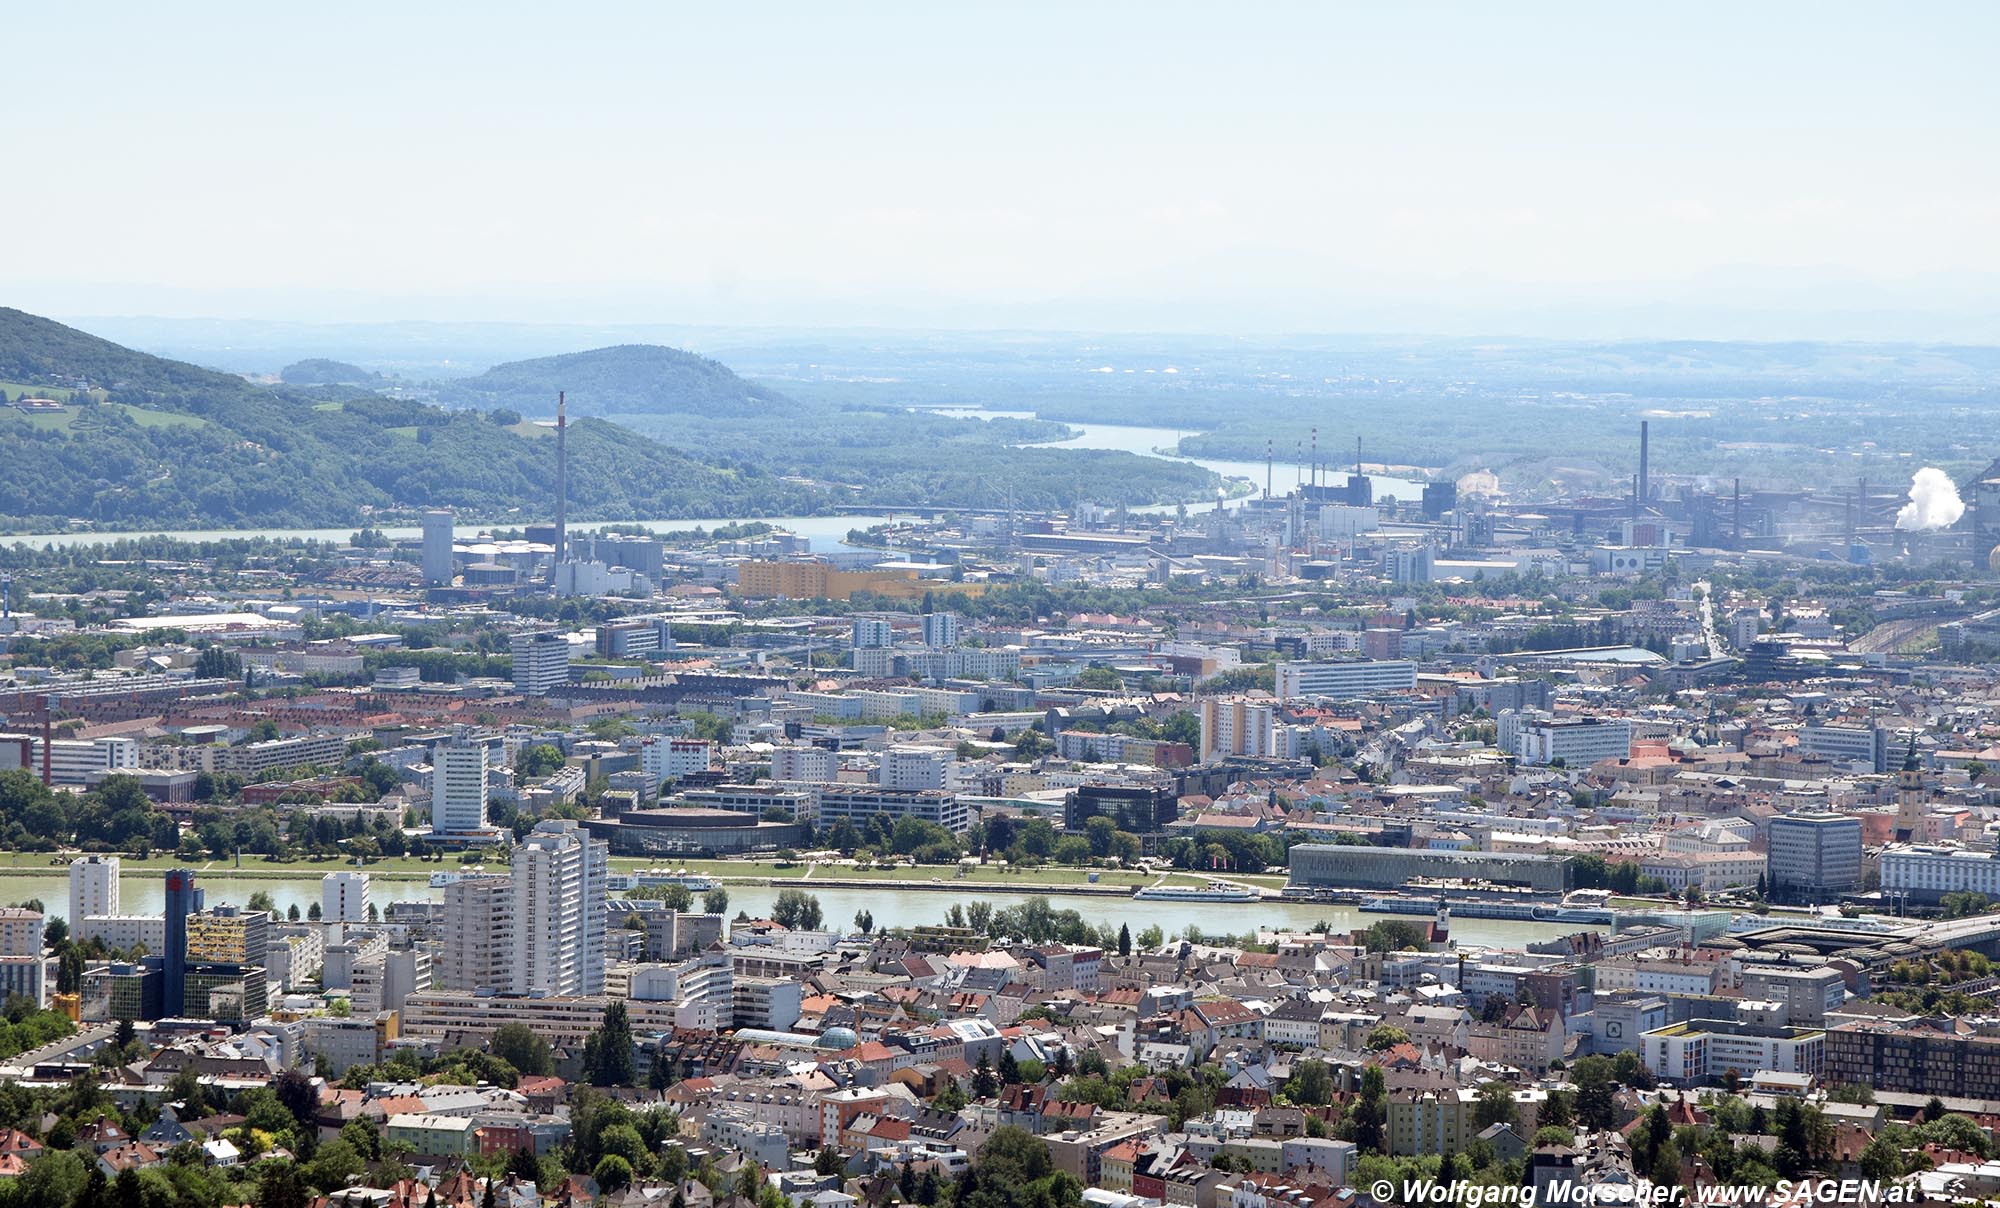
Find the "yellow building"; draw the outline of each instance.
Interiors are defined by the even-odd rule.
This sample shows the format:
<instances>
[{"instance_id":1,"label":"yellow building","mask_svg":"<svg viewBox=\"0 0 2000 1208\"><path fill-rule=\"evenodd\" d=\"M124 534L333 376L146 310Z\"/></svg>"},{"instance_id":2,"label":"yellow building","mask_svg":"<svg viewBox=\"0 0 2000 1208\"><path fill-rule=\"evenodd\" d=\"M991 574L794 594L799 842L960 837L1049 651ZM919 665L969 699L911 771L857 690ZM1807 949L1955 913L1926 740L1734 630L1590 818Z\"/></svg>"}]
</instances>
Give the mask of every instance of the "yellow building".
<instances>
[{"instance_id":1,"label":"yellow building","mask_svg":"<svg viewBox=\"0 0 2000 1208\"><path fill-rule=\"evenodd\" d=\"M894 599L921 599L925 594L955 592L972 598L984 593L986 584L920 578L916 568L907 566L846 571L818 561L746 561L738 565L737 593L744 598L781 598L847 600L857 593L870 593Z\"/></svg>"},{"instance_id":2,"label":"yellow building","mask_svg":"<svg viewBox=\"0 0 2000 1208\"><path fill-rule=\"evenodd\" d=\"M230 907L220 907L214 910L188 915L186 934L186 958L189 964L210 964L236 966L262 964L268 947L270 920L266 912L241 910Z\"/></svg>"}]
</instances>

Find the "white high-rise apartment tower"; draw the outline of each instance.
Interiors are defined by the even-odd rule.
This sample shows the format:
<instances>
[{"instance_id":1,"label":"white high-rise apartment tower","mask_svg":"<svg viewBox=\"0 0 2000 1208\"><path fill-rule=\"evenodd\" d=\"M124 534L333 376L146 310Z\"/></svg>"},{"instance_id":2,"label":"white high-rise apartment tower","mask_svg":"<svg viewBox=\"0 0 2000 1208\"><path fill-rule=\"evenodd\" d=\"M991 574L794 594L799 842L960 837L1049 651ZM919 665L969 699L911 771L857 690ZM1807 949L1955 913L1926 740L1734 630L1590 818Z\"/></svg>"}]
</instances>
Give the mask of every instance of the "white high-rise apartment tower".
<instances>
[{"instance_id":1,"label":"white high-rise apartment tower","mask_svg":"<svg viewBox=\"0 0 2000 1208\"><path fill-rule=\"evenodd\" d=\"M956 614L948 612L925 613L922 617L922 638L926 646L936 648L956 646L958 640L959 622Z\"/></svg>"},{"instance_id":2,"label":"white high-rise apartment tower","mask_svg":"<svg viewBox=\"0 0 2000 1208\"><path fill-rule=\"evenodd\" d=\"M1237 697L1208 697L1201 700L1199 709L1200 735L1199 759L1204 762L1227 756L1269 758L1277 755L1277 709L1274 702Z\"/></svg>"},{"instance_id":3,"label":"white high-rise apartment tower","mask_svg":"<svg viewBox=\"0 0 2000 1208\"><path fill-rule=\"evenodd\" d=\"M94 854L80 857L71 862L69 869L68 925L78 938L84 935L84 921L90 917L119 915L121 862L119 856Z\"/></svg>"},{"instance_id":4,"label":"white high-rise apartment tower","mask_svg":"<svg viewBox=\"0 0 2000 1208\"><path fill-rule=\"evenodd\" d=\"M524 695L535 696L544 695L569 681L569 642L563 635L554 631L515 633L510 640L513 684L516 690Z\"/></svg>"},{"instance_id":5,"label":"white high-rise apartment tower","mask_svg":"<svg viewBox=\"0 0 2000 1208\"><path fill-rule=\"evenodd\" d=\"M326 922L365 923L369 904L369 879L366 873L347 871L326 873L322 880L322 920Z\"/></svg>"},{"instance_id":6,"label":"white high-rise apartment tower","mask_svg":"<svg viewBox=\"0 0 2000 1208\"><path fill-rule=\"evenodd\" d=\"M513 883L508 876L468 877L445 887L441 951L433 973L433 984L440 989L469 992L482 990L509 991L512 987L513 916Z\"/></svg>"},{"instance_id":7,"label":"white high-rise apartment tower","mask_svg":"<svg viewBox=\"0 0 2000 1208\"><path fill-rule=\"evenodd\" d=\"M460 836L476 834L487 829L487 808L490 800L489 751L487 743L463 738L453 738L437 745L432 752L432 794L431 815L433 832L441 836Z\"/></svg>"},{"instance_id":8,"label":"white high-rise apartment tower","mask_svg":"<svg viewBox=\"0 0 2000 1208\"><path fill-rule=\"evenodd\" d=\"M542 820L513 851L511 867L513 910L512 990L518 994L581 995L602 993L604 982L604 906L609 850L603 842L591 840L583 824L567 819Z\"/></svg>"}]
</instances>

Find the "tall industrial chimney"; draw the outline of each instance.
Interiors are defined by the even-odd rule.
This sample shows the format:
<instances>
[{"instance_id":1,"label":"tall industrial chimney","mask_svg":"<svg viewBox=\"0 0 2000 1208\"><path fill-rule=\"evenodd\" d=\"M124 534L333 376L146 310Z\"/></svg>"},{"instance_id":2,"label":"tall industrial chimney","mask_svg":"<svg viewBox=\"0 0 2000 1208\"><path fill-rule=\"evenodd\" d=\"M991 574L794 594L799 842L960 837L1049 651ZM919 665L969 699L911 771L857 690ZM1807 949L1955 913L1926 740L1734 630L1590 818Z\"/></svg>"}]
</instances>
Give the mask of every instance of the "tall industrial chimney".
<instances>
[{"instance_id":1,"label":"tall industrial chimney","mask_svg":"<svg viewBox=\"0 0 2000 1208\"><path fill-rule=\"evenodd\" d=\"M558 415L556 423L557 450L555 520L554 564L558 566L564 561L566 546L566 392L559 392Z\"/></svg>"},{"instance_id":2,"label":"tall industrial chimney","mask_svg":"<svg viewBox=\"0 0 2000 1208\"><path fill-rule=\"evenodd\" d=\"M1638 480L1638 496L1635 506L1642 509L1649 500L1649 421L1641 420Z\"/></svg>"}]
</instances>

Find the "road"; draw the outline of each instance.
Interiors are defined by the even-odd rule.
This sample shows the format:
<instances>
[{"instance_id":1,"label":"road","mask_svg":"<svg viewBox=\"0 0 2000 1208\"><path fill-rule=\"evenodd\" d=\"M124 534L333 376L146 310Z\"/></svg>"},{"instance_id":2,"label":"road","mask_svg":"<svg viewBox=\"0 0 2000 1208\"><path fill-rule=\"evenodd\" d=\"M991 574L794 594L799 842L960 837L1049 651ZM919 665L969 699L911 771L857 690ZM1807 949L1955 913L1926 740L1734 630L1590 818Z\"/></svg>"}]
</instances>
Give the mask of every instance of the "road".
<instances>
[{"instance_id":1,"label":"road","mask_svg":"<svg viewBox=\"0 0 2000 1208\"><path fill-rule=\"evenodd\" d=\"M1705 579L1694 584L1694 588L1699 594L1699 611L1702 633L1710 659L1718 659L1724 656L1722 644L1714 625L1713 588Z\"/></svg>"}]
</instances>

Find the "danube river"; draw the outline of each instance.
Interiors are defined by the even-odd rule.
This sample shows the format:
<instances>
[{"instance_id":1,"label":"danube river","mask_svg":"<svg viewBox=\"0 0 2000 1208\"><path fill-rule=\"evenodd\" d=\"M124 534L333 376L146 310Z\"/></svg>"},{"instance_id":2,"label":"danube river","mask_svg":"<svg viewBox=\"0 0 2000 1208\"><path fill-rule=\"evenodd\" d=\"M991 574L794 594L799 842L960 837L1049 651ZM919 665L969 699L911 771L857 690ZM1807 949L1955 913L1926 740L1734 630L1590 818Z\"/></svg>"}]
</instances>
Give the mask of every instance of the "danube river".
<instances>
[{"instance_id":1,"label":"danube river","mask_svg":"<svg viewBox=\"0 0 2000 1208\"><path fill-rule=\"evenodd\" d=\"M1044 447L1113 450L1199 465L1223 476L1247 479L1260 489L1265 481L1265 463L1181 457L1159 451L1175 447L1183 433L1170 429L1124 425L1071 423L1078 435ZM716 528L754 518L805 537L814 552L827 553L842 549L847 532L886 522L888 516L849 514L825 516L804 516L605 520L577 523L577 532L608 524L638 524L657 532ZM172 530L163 534L174 539L199 542L251 537L346 542L356 530L356 525L337 528L244 530ZM62 547L112 543L119 539L158 535L158 530L123 532L78 532L0 537L0 542ZM1417 499L1421 496L1422 484L1410 480L1372 475L1375 498ZM937 410L942 414L988 418L1007 416L1032 417L1032 413L957 408ZM1282 494L1297 484L1297 468L1281 462L1274 472L1274 490ZM468 539L503 525L487 524L456 525L455 534ZM381 529L391 540L420 537L419 527L392 526ZM1177 504L1133 509L1140 512L1170 512ZM1197 502L1186 505L1195 512L1208 505Z\"/></svg>"},{"instance_id":2,"label":"danube river","mask_svg":"<svg viewBox=\"0 0 2000 1208\"><path fill-rule=\"evenodd\" d=\"M1395 915L1363 914L1352 907L1275 901L1244 904L1170 903L1109 896L1051 896L1052 906L1077 910L1085 919L1100 925L1128 925L1135 933L1155 924L1172 934L1196 924L1206 933L1240 934L1258 927L1306 929L1323 920L1336 932L1346 932ZM828 925L847 926L858 910L870 910L878 927L903 927L939 923L962 892L916 889L808 887L820 902ZM320 879L316 875L233 877L225 866L196 875L209 904L243 904L258 890L270 893L281 912L296 904L303 915L320 897ZM1506 920L1454 919L1451 933L1460 944L1514 946L1588 929L1578 925L1542 924ZM67 877L58 873L0 875L0 902L15 903L38 898L51 915L67 914ZM156 873L124 875L121 886L122 910L129 914L159 913L163 906L164 878ZM380 906L394 900L440 901L443 891L429 886L426 879L377 876L371 886L371 899ZM728 884L729 913L767 914L781 886ZM983 897L1000 909L1025 900L1026 894L994 893Z\"/></svg>"}]
</instances>

